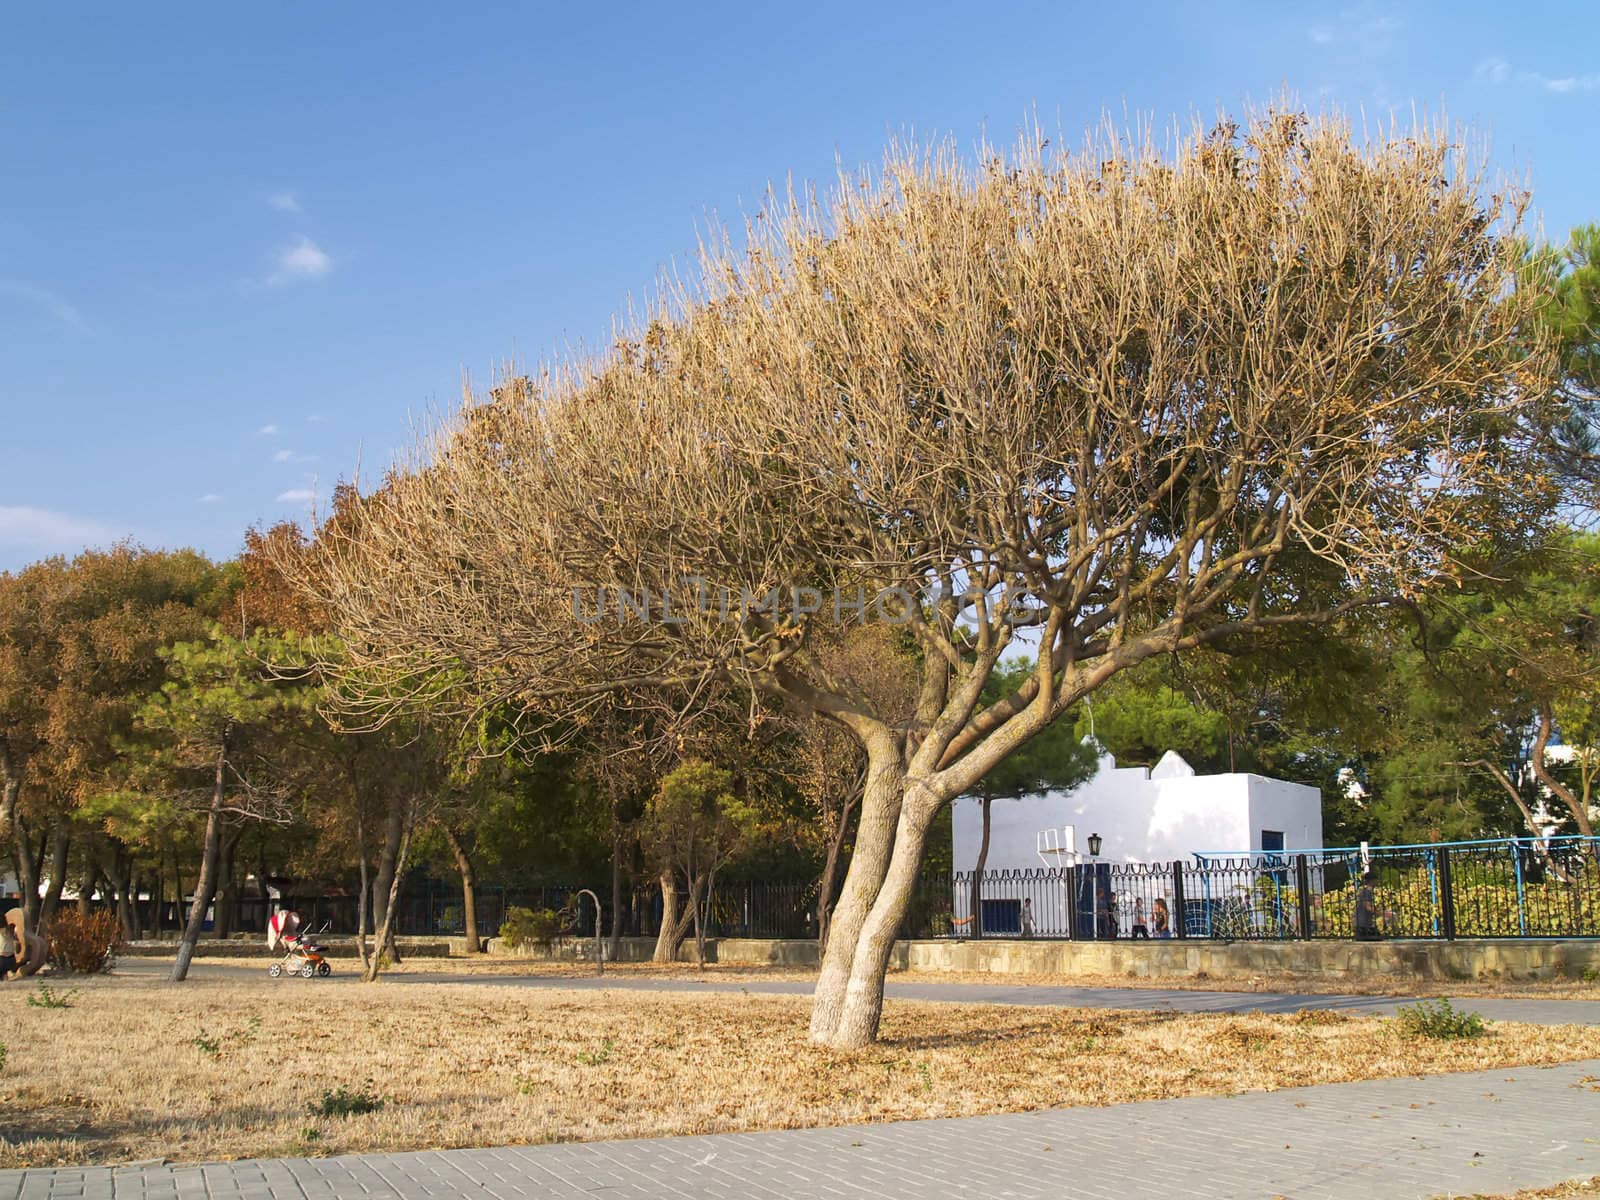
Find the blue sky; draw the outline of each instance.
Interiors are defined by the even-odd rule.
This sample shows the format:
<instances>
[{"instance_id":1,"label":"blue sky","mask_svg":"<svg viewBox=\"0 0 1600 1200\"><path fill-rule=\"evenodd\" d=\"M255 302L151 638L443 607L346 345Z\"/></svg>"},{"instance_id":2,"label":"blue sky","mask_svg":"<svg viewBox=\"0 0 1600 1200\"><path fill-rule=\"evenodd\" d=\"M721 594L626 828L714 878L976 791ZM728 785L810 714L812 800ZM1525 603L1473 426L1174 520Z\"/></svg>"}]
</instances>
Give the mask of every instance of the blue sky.
<instances>
[{"instance_id":1,"label":"blue sky","mask_svg":"<svg viewBox=\"0 0 1600 1200\"><path fill-rule=\"evenodd\" d=\"M1071 134L1109 110L1166 118L1291 89L1310 104L1445 111L1488 132L1499 164L1530 179L1548 232L1600 217L1594 148L1600 96L1590 4L1445 3L1380 6L857 3L798 5L52 5L11 6L0 47L0 570L119 537L231 556L248 524L297 515L360 463L371 478L407 440L411 419L456 399L464 371L481 383L509 357L528 363L573 342L605 340L612 313L693 248L698 225L753 208L768 179L831 179L835 162L869 164L896 132L1007 139L1032 109Z\"/></svg>"}]
</instances>

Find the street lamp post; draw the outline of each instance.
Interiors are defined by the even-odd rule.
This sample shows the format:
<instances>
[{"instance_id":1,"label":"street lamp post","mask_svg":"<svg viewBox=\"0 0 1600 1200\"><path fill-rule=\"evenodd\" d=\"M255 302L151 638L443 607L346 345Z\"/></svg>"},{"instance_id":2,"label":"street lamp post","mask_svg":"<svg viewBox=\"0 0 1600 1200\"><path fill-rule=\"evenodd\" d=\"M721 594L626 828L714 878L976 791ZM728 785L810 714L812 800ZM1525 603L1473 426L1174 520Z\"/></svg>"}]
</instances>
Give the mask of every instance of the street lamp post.
<instances>
[{"instance_id":1,"label":"street lamp post","mask_svg":"<svg viewBox=\"0 0 1600 1200\"><path fill-rule=\"evenodd\" d=\"M1102 923L1109 906L1109 898L1102 884L1097 862L1103 846L1103 840L1100 834L1096 832L1089 835L1087 842L1091 862L1090 879L1093 914L1091 919L1094 940L1098 940L1101 935Z\"/></svg>"}]
</instances>

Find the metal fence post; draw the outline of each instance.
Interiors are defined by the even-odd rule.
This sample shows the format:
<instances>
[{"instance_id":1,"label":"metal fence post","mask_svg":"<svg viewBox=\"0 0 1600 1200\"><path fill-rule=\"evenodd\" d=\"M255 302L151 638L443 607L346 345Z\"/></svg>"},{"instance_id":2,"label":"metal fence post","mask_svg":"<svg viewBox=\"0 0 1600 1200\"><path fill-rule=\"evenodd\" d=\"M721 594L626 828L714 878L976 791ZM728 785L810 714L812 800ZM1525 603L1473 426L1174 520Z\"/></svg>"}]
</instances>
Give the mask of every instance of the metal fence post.
<instances>
[{"instance_id":1,"label":"metal fence post","mask_svg":"<svg viewBox=\"0 0 1600 1200\"><path fill-rule=\"evenodd\" d=\"M1442 935L1447 940L1454 940L1456 936L1456 924L1455 901L1452 877L1450 849L1446 846L1441 846L1437 855L1437 864L1441 901L1440 906Z\"/></svg>"},{"instance_id":2,"label":"metal fence post","mask_svg":"<svg viewBox=\"0 0 1600 1200\"><path fill-rule=\"evenodd\" d=\"M1172 865L1174 912L1171 917L1174 927L1173 931L1176 938L1182 939L1187 937L1187 925L1182 860L1174 860Z\"/></svg>"},{"instance_id":3,"label":"metal fence post","mask_svg":"<svg viewBox=\"0 0 1600 1200\"><path fill-rule=\"evenodd\" d=\"M1296 856L1295 867L1299 932L1301 939L1312 938L1310 883L1307 856L1303 853Z\"/></svg>"},{"instance_id":4,"label":"metal fence post","mask_svg":"<svg viewBox=\"0 0 1600 1200\"><path fill-rule=\"evenodd\" d=\"M1067 936L1070 940L1078 940L1077 910L1077 885L1075 865L1069 863L1062 868L1065 888Z\"/></svg>"}]
</instances>

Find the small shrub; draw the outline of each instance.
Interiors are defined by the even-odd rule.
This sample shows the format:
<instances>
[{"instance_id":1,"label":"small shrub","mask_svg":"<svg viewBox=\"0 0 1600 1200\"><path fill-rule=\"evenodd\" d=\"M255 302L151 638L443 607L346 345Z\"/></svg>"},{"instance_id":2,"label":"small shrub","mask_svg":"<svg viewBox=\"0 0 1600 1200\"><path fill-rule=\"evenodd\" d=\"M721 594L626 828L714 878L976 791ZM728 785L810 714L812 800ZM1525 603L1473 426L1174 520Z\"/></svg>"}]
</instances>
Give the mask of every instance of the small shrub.
<instances>
[{"instance_id":1,"label":"small shrub","mask_svg":"<svg viewBox=\"0 0 1600 1200\"><path fill-rule=\"evenodd\" d=\"M3 1069L6 1059L6 1044L0 1041L0 1069Z\"/></svg>"},{"instance_id":2,"label":"small shrub","mask_svg":"<svg viewBox=\"0 0 1600 1200\"><path fill-rule=\"evenodd\" d=\"M47 928L51 963L57 970L91 974L103 973L111 969L118 955L126 946L120 923L114 913L108 910L95 910L85 916L72 909L65 909L57 913Z\"/></svg>"},{"instance_id":3,"label":"small shrub","mask_svg":"<svg viewBox=\"0 0 1600 1200\"><path fill-rule=\"evenodd\" d=\"M581 1064L591 1066L603 1064L610 1058L614 1048L614 1039L606 1038L600 1048L592 1051L580 1051L577 1055L577 1061Z\"/></svg>"},{"instance_id":4,"label":"small shrub","mask_svg":"<svg viewBox=\"0 0 1600 1200\"><path fill-rule=\"evenodd\" d=\"M27 996L27 1004L32 1007L50 1009L63 1009L71 1007L71 998L76 994L77 988L63 993L54 991L47 983L40 981L37 993Z\"/></svg>"},{"instance_id":5,"label":"small shrub","mask_svg":"<svg viewBox=\"0 0 1600 1200\"><path fill-rule=\"evenodd\" d=\"M308 1105L308 1111L315 1117L346 1117L379 1111L385 1106L385 1100L371 1090L371 1080L359 1088L351 1088L341 1084L338 1088L324 1090L320 1100Z\"/></svg>"},{"instance_id":6,"label":"small shrub","mask_svg":"<svg viewBox=\"0 0 1600 1200\"><path fill-rule=\"evenodd\" d=\"M557 913L549 909L533 910L514 906L508 911L506 921L500 926L499 937L512 950L534 947L547 947L561 931L561 920Z\"/></svg>"},{"instance_id":7,"label":"small shrub","mask_svg":"<svg viewBox=\"0 0 1600 1200\"><path fill-rule=\"evenodd\" d=\"M220 1057L222 1048L220 1038L214 1037L202 1033L191 1040L192 1044L202 1052L213 1057Z\"/></svg>"},{"instance_id":8,"label":"small shrub","mask_svg":"<svg viewBox=\"0 0 1600 1200\"><path fill-rule=\"evenodd\" d=\"M1414 1005L1402 1006L1395 1015L1400 1032L1407 1037L1443 1040L1460 1040L1481 1037L1488 1031L1486 1023L1479 1013L1455 1009L1446 998L1433 1002L1423 1000Z\"/></svg>"}]
</instances>

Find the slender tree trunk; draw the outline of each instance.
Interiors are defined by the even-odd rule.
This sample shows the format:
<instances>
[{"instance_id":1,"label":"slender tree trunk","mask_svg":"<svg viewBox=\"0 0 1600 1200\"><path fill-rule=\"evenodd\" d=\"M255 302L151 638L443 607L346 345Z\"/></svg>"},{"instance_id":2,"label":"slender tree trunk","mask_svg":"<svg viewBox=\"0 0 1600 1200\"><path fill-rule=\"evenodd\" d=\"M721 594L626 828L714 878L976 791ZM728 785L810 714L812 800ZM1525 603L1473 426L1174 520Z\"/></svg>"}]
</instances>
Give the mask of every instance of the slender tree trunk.
<instances>
[{"instance_id":1,"label":"slender tree trunk","mask_svg":"<svg viewBox=\"0 0 1600 1200\"><path fill-rule=\"evenodd\" d=\"M71 833L70 826L64 817L58 817L52 824L50 858L47 887L41 903L39 923L41 927L48 925L58 910L65 883L71 846Z\"/></svg>"},{"instance_id":2,"label":"slender tree trunk","mask_svg":"<svg viewBox=\"0 0 1600 1200\"><path fill-rule=\"evenodd\" d=\"M99 871L91 859L87 859L80 880L76 902L77 915L81 918L86 918L92 913L92 900L99 878Z\"/></svg>"},{"instance_id":3,"label":"slender tree trunk","mask_svg":"<svg viewBox=\"0 0 1600 1200\"><path fill-rule=\"evenodd\" d=\"M610 810L612 843L611 866L611 897L612 915L609 942L609 957L614 963L620 956L623 921L622 899L623 895L623 827L620 818L619 802L614 784L610 789Z\"/></svg>"},{"instance_id":4,"label":"slender tree trunk","mask_svg":"<svg viewBox=\"0 0 1600 1200\"><path fill-rule=\"evenodd\" d=\"M693 923L697 955L697 969L704 971L706 967L706 944L710 899L714 882L714 873L707 873L697 887L692 880L689 897L693 913Z\"/></svg>"},{"instance_id":5,"label":"slender tree trunk","mask_svg":"<svg viewBox=\"0 0 1600 1200\"><path fill-rule=\"evenodd\" d=\"M991 815L992 797L984 794L980 797L981 813L981 839L970 890L970 906L969 911L971 936L977 938L983 936L982 917L982 881L991 839Z\"/></svg>"},{"instance_id":6,"label":"slender tree trunk","mask_svg":"<svg viewBox=\"0 0 1600 1200\"><path fill-rule=\"evenodd\" d=\"M151 889L152 909L151 934L154 939L159 940L163 931L164 920L165 871L162 859L159 852L154 865L155 876Z\"/></svg>"},{"instance_id":7,"label":"slender tree trunk","mask_svg":"<svg viewBox=\"0 0 1600 1200\"><path fill-rule=\"evenodd\" d=\"M469 855L457 834L447 825L440 823L443 834L455 858L463 889L463 906L466 946L466 953L471 954L481 953L482 947L477 928L477 913L474 869Z\"/></svg>"},{"instance_id":8,"label":"slender tree trunk","mask_svg":"<svg viewBox=\"0 0 1600 1200\"><path fill-rule=\"evenodd\" d=\"M401 810L401 833L385 900L383 919L378 929L373 952L366 969L364 979L368 982L376 982L382 967L384 948L394 945L393 922L400 890L407 861L412 833L409 802ZM399 960L392 957L391 962Z\"/></svg>"},{"instance_id":9,"label":"slender tree trunk","mask_svg":"<svg viewBox=\"0 0 1600 1200\"><path fill-rule=\"evenodd\" d=\"M917 882L928 832L940 805L936 799L917 788L904 798L888 869L856 943L843 1003L829 1044L837 1048L862 1048L877 1037L882 1008L884 981L893 947Z\"/></svg>"},{"instance_id":10,"label":"slender tree trunk","mask_svg":"<svg viewBox=\"0 0 1600 1200\"><path fill-rule=\"evenodd\" d=\"M820 947L825 950L828 941L832 912L835 902L841 868L844 863L843 847L848 838L851 823L860 805L860 791L858 787L842 801L838 819L828 841L824 866L818 883L817 904L818 939Z\"/></svg>"},{"instance_id":11,"label":"slender tree trunk","mask_svg":"<svg viewBox=\"0 0 1600 1200\"><path fill-rule=\"evenodd\" d=\"M43 846L36 855L27 820L19 814L14 818L13 827L17 873L22 893L25 927L31 930L38 928L41 904L39 887L42 868Z\"/></svg>"},{"instance_id":12,"label":"slender tree trunk","mask_svg":"<svg viewBox=\"0 0 1600 1200\"><path fill-rule=\"evenodd\" d=\"M183 912L185 889L183 882L183 867L177 846L172 847L172 878L174 902L174 917L176 930L181 933L183 929L182 922L184 918ZM202 845L202 864L204 859L204 849Z\"/></svg>"},{"instance_id":13,"label":"slender tree trunk","mask_svg":"<svg viewBox=\"0 0 1600 1200\"><path fill-rule=\"evenodd\" d=\"M364 974L370 966L367 938L367 930L371 884L365 834L364 819L361 805L358 799L356 805L356 845L358 857L359 885L356 930L356 943Z\"/></svg>"},{"instance_id":14,"label":"slender tree trunk","mask_svg":"<svg viewBox=\"0 0 1600 1200\"><path fill-rule=\"evenodd\" d=\"M843 1013L856 945L888 871L904 797L905 771L899 739L887 734L878 734L867 740L868 766L856 841L839 899L831 915L828 940L823 952L810 1023L810 1040L819 1043L830 1043Z\"/></svg>"},{"instance_id":15,"label":"slender tree trunk","mask_svg":"<svg viewBox=\"0 0 1600 1200\"><path fill-rule=\"evenodd\" d=\"M1593 827L1588 810L1588 805L1550 773L1545 762L1545 751L1554 726L1553 713L1547 708L1541 708L1536 736L1530 757L1530 764L1538 780L1564 804L1573 818L1581 835L1585 837L1593 837Z\"/></svg>"},{"instance_id":16,"label":"slender tree trunk","mask_svg":"<svg viewBox=\"0 0 1600 1200\"><path fill-rule=\"evenodd\" d=\"M171 975L171 982L185 981L197 945L206 913L216 890L221 844L227 746L227 737L225 733L216 758L213 791L206 824L201 866L183 935Z\"/></svg>"},{"instance_id":17,"label":"slender tree trunk","mask_svg":"<svg viewBox=\"0 0 1600 1200\"><path fill-rule=\"evenodd\" d=\"M0 735L0 845L10 841L13 835L14 823L18 807L23 776L22 756L13 751L8 738Z\"/></svg>"},{"instance_id":18,"label":"slender tree trunk","mask_svg":"<svg viewBox=\"0 0 1600 1200\"><path fill-rule=\"evenodd\" d=\"M235 930L235 919L240 896L237 878L237 851L245 832L244 826L239 826L227 832L223 838L219 868L218 898L214 933L219 939L229 937Z\"/></svg>"},{"instance_id":19,"label":"slender tree trunk","mask_svg":"<svg viewBox=\"0 0 1600 1200\"><path fill-rule=\"evenodd\" d=\"M137 927L136 911L130 898L131 876L125 876L116 882L116 896L117 914L125 937L130 941L137 940L141 932Z\"/></svg>"},{"instance_id":20,"label":"slender tree trunk","mask_svg":"<svg viewBox=\"0 0 1600 1200\"><path fill-rule=\"evenodd\" d=\"M116 891L117 914L125 936L131 941L139 938L142 933L139 923L137 903L137 884L131 856L125 856L113 851L109 876Z\"/></svg>"},{"instance_id":21,"label":"slender tree trunk","mask_svg":"<svg viewBox=\"0 0 1600 1200\"><path fill-rule=\"evenodd\" d=\"M373 892L373 914L374 924L387 932L375 942L374 953L389 953L392 962L400 962L398 949L393 940L393 920L390 908L398 899L399 892L393 885L400 872L401 846L409 840L409 801L391 798L386 816L383 846L380 855Z\"/></svg>"}]
</instances>

